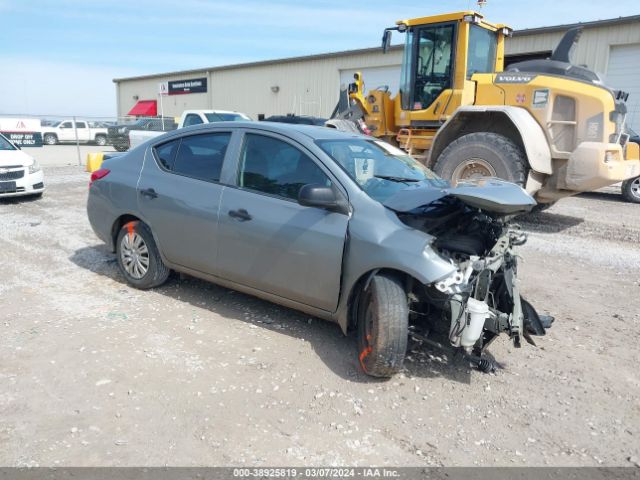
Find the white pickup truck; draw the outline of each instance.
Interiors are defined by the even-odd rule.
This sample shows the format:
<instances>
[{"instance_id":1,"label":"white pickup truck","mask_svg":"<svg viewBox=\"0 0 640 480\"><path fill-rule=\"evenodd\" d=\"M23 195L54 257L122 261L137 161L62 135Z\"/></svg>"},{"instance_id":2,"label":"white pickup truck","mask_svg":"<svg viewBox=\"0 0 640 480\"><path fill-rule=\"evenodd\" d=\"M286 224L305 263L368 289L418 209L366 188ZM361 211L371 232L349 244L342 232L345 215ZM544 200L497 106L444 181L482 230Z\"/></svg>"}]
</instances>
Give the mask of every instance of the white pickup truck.
<instances>
[{"instance_id":1,"label":"white pickup truck","mask_svg":"<svg viewBox=\"0 0 640 480\"><path fill-rule=\"evenodd\" d=\"M61 121L49 127L42 127L41 131L43 142L47 145L54 145L67 142L76 143L76 133L78 143L95 143L96 145L103 146L107 144L107 127L98 126L95 122L79 119L75 120L75 126L73 119Z\"/></svg>"},{"instance_id":2,"label":"white pickup truck","mask_svg":"<svg viewBox=\"0 0 640 480\"><path fill-rule=\"evenodd\" d=\"M245 114L239 112L218 110L186 110L183 113L178 124L178 129L194 125L225 121L249 121L252 119ZM129 135L130 150L150 139L163 134L165 132L142 130L130 130Z\"/></svg>"}]
</instances>

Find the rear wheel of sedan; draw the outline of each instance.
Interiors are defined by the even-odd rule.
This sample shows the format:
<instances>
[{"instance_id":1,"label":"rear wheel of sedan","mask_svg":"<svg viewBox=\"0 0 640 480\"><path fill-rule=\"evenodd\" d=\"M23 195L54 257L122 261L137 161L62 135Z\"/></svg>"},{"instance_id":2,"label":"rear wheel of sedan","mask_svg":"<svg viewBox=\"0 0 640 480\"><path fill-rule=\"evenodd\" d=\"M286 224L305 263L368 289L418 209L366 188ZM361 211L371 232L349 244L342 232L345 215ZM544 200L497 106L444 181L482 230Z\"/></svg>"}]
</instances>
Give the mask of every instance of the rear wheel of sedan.
<instances>
[{"instance_id":1,"label":"rear wheel of sedan","mask_svg":"<svg viewBox=\"0 0 640 480\"><path fill-rule=\"evenodd\" d=\"M149 227L141 221L132 221L122 226L117 236L117 260L121 271L128 283L134 287L141 289L147 289L159 286L167 280L170 272L162 260Z\"/></svg>"},{"instance_id":2,"label":"rear wheel of sedan","mask_svg":"<svg viewBox=\"0 0 640 480\"><path fill-rule=\"evenodd\" d=\"M402 367L406 352L408 337L408 319L409 313L407 295L400 281L393 276L385 274L377 274L372 279L368 286L361 294L358 306L358 333L359 361L364 371L369 375L377 377L390 377L399 371Z\"/></svg>"}]
</instances>

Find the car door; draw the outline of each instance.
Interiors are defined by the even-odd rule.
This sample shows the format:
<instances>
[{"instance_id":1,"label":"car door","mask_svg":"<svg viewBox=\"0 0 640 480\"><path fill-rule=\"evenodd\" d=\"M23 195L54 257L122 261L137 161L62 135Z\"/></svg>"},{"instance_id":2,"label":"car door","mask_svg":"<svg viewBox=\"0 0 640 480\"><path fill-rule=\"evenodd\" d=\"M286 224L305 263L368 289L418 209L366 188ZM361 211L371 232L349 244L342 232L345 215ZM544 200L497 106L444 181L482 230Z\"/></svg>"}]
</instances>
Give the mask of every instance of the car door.
<instances>
[{"instance_id":1,"label":"car door","mask_svg":"<svg viewBox=\"0 0 640 480\"><path fill-rule=\"evenodd\" d=\"M218 210L223 186L220 182L222 167L232 136L231 131L217 131L179 137L148 149L138 184L138 199L140 211L153 232L166 259L172 263L210 274L216 274L215 261L217 250Z\"/></svg>"},{"instance_id":2,"label":"car door","mask_svg":"<svg viewBox=\"0 0 640 480\"><path fill-rule=\"evenodd\" d=\"M61 141L75 141L75 136L74 129L72 121L65 121L60 124L58 131L58 139Z\"/></svg>"},{"instance_id":3,"label":"car door","mask_svg":"<svg viewBox=\"0 0 640 480\"><path fill-rule=\"evenodd\" d=\"M78 139L81 142L87 142L91 140L90 129L85 121L76 121L76 127ZM74 134L75 136L75 131Z\"/></svg>"},{"instance_id":4,"label":"car door","mask_svg":"<svg viewBox=\"0 0 640 480\"><path fill-rule=\"evenodd\" d=\"M297 201L298 192L303 185L311 183L330 185L334 181L311 154L299 145L281 136L246 131L239 154L236 186L225 189L222 196L219 221L219 242L218 265L221 276L241 284L327 311L335 311L340 290L342 259L349 217L345 214L333 212L324 209L301 206Z\"/></svg>"}]
</instances>

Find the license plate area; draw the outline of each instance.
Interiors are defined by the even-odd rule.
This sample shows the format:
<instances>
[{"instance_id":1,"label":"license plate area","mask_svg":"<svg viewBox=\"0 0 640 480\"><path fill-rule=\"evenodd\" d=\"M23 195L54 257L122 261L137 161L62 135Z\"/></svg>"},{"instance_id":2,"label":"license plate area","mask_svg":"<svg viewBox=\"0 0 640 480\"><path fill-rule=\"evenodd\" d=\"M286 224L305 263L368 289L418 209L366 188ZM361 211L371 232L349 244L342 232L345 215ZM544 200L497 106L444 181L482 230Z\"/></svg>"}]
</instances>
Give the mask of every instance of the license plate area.
<instances>
[{"instance_id":1,"label":"license plate area","mask_svg":"<svg viewBox=\"0 0 640 480\"><path fill-rule=\"evenodd\" d=\"M16 191L16 182L0 182L0 193L11 193Z\"/></svg>"}]
</instances>

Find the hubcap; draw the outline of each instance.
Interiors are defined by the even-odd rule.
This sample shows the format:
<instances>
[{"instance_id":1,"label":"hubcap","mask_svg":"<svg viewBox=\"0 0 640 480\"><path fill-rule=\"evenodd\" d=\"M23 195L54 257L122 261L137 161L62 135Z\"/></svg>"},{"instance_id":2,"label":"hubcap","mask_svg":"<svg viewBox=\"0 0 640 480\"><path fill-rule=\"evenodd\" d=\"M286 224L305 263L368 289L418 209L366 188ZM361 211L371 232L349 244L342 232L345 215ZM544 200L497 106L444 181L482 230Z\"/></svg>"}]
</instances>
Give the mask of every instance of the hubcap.
<instances>
[{"instance_id":1,"label":"hubcap","mask_svg":"<svg viewBox=\"0 0 640 480\"><path fill-rule=\"evenodd\" d=\"M638 177L631 182L630 187L631 192L634 197L639 198L640 198L640 177Z\"/></svg>"},{"instance_id":2,"label":"hubcap","mask_svg":"<svg viewBox=\"0 0 640 480\"><path fill-rule=\"evenodd\" d=\"M125 271L132 277L136 279L142 279L146 274L149 267L149 253L146 244L141 236L134 231L123 236L121 242L121 250L120 257Z\"/></svg>"},{"instance_id":3,"label":"hubcap","mask_svg":"<svg viewBox=\"0 0 640 480\"><path fill-rule=\"evenodd\" d=\"M461 180L465 180L486 177L496 177L497 174L494 168L485 160L478 158L470 158L457 166L454 171L452 176L452 180L454 184Z\"/></svg>"}]
</instances>

